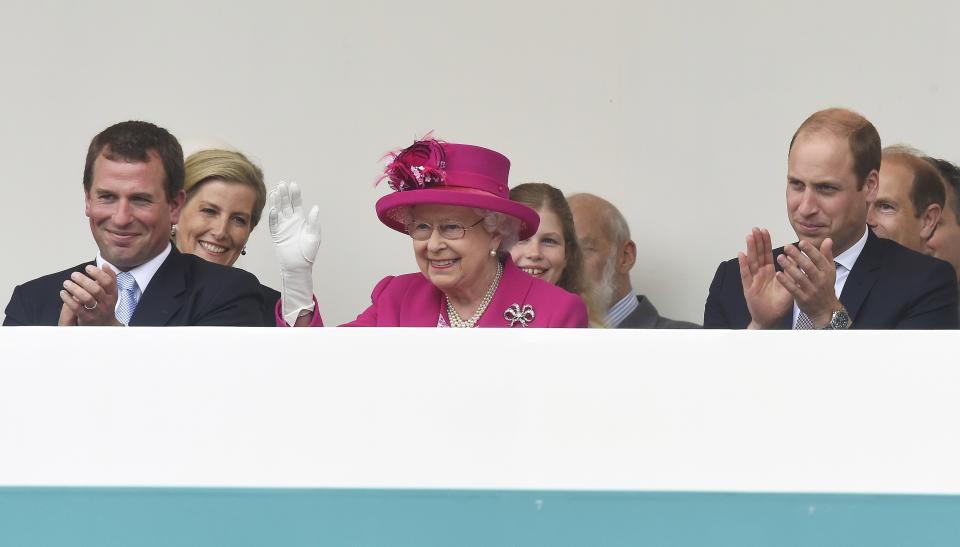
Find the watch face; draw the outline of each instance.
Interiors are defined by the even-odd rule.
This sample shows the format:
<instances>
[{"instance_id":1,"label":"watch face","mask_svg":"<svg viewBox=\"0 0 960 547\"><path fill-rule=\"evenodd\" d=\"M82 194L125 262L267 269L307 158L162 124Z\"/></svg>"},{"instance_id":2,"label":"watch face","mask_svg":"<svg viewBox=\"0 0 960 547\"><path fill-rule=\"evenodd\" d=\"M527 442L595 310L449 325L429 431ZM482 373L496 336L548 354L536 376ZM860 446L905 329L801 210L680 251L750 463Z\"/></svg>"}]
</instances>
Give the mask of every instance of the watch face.
<instances>
[{"instance_id":1,"label":"watch face","mask_svg":"<svg viewBox=\"0 0 960 547\"><path fill-rule=\"evenodd\" d=\"M844 308L833 313L830 324L830 329L845 329L849 327L850 323L850 318L848 314Z\"/></svg>"}]
</instances>

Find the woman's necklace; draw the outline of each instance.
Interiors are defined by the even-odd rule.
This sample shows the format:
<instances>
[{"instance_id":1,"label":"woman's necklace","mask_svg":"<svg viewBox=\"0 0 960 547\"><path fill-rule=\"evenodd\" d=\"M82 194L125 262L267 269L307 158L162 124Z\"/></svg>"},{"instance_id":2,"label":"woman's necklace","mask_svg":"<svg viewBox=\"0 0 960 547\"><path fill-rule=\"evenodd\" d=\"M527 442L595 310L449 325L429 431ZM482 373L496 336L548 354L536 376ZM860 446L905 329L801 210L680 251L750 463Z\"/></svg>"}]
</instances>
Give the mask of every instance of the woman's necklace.
<instances>
[{"instance_id":1,"label":"woman's necklace","mask_svg":"<svg viewBox=\"0 0 960 547\"><path fill-rule=\"evenodd\" d=\"M479 306L472 316L466 321L462 320L448 297L445 295L447 311L450 321L450 326L454 328L473 328L482 316L492 299L502 275L503 267L499 260L497 262L497 271L493 282L483 297Z\"/></svg>"}]
</instances>

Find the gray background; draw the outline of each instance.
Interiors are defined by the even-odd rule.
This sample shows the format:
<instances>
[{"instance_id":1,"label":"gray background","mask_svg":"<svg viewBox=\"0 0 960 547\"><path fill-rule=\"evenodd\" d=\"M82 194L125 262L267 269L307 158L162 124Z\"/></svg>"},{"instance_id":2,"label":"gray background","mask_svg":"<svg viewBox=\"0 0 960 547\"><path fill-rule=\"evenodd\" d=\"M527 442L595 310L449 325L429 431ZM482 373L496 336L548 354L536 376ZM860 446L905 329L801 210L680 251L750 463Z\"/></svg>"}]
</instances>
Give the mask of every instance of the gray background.
<instances>
[{"instance_id":1,"label":"gray background","mask_svg":"<svg viewBox=\"0 0 960 547\"><path fill-rule=\"evenodd\" d=\"M630 222L640 252L632 282L667 315L699 322L708 286L718 262L736 255L750 226L768 226L779 245L794 237L784 214L786 148L793 130L811 111L830 106L851 106L876 123L885 144L904 142L949 159L960 159L952 138L958 114L957 23L960 7L953 2L634 2L426 2L162 2L3 2L0 17L0 138L5 190L0 210L5 246L4 268L0 269L0 301L6 302L15 284L91 259L96 250L83 213L81 177L85 150L93 135L117 120L146 119L168 128L187 144L215 138L232 144L261 164L271 185L282 179L300 182L307 202L320 203L324 232L315 280L322 311L329 325L351 319L367 305L371 288L383 276L416 270L409 240L378 223L372 205L387 189L373 187L383 154L432 129L445 140L483 145L505 153L512 160L511 183L543 180L570 192L593 191L618 204ZM236 263L278 289L278 277L265 221L251 236L248 255Z\"/></svg>"}]
</instances>

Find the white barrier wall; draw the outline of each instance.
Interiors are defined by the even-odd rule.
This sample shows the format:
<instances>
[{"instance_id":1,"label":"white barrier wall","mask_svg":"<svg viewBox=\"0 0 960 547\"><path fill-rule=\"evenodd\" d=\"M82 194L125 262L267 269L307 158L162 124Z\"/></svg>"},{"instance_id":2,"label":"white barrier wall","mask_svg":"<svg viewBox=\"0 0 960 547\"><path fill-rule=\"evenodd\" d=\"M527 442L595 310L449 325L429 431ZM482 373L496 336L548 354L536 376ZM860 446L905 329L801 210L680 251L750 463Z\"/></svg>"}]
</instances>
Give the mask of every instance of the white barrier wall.
<instances>
[{"instance_id":1,"label":"white barrier wall","mask_svg":"<svg viewBox=\"0 0 960 547\"><path fill-rule=\"evenodd\" d=\"M960 436L955 421L960 412L960 370L941 348L952 347L957 335L949 332L791 332L522 330L129 328L0 328L0 485L298 486L305 487L557 489L692 491L917 493L960 494Z\"/></svg>"},{"instance_id":2,"label":"white barrier wall","mask_svg":"<svg viewBox=\"0 0 960 547\"><path fill-rule=\"evenodd\" d=\"M779 245L794 238L783 213L787 143L798 124L813 111L837 104L858 109L876 123L885 143L906 142L939 156L960 160L956 142L960 74L954 68L960 3L943 0L909 2L837 1L774 2L759 0L675 2L671 0L567 2L489 0L480 2L426 0L403 6L384 0L358 2L278 0L267 3L171 0L156 4L52 0L4 2L0 22L0 143L4 188L0 217L6 259L0 273L0 307L18 283L92 259L96 251L82 210L81 178L86 147L94 134L116 121L142 117L166 127L187 143L211 137L230 143L261 163L270 183L292 179L302 184L306 201L320 203L324 237L316 278L318 295L330 324L345 322L364 309L372 287L382 276L416 270L408 240L378 224L372 206L385 189L373 187L382 154L431 129L446 140L486 145L513 159L512 182L547 181L569 192L594 191L621 206L640 249L632 281L667 316L700 322L707 289L718 262L735 256L751 226L766 226ZM257 228L240 265L276 288L279 280L265 225Z\"/></svg>"}]
</instances>

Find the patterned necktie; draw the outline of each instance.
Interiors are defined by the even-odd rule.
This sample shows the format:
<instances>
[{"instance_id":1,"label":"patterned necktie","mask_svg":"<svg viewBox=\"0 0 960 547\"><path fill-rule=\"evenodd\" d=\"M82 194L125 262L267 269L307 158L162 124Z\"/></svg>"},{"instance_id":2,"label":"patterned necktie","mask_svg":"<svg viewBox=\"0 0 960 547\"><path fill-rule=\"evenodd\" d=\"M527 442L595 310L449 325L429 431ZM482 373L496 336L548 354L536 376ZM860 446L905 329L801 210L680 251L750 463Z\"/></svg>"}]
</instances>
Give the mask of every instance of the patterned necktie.
<instances>
[{"instance_id":1,"label":"patterned necktie","mask_svg":"<svg viewBox=\"0 0 960 547\"><path fill-rule=\"evenodd\" d=\"M812 330L815 328L813 324L811 319L802 311L800 311L795 322L794 326L794 330Z\"/></svg>"},{"instance_id":2,"label":"patterned necktie","mask_svg":"<svg viewBox=\"0 0 960 547\"><path fill-rule=\"evenodd\" d=\"M128 272L119 272L116 279L118 291L118 303L115 311L115 315L118 321L124 325L128 325L138 303L137 294L137 284L135 278Z\"/></svg>"},{"instance_id":3,"label":"patterned necktie","mask_svg":"<svg viewBox=\"0 0 960 547\"><path fill-rule=\"evenodd\" d=\"M796 319L793 329L796 330L811 330L816 329L811 320L804 311L800 311ZM838 271L842 267L839 263L835 262L835 267Z\"/></svg>"}]
</instances>

